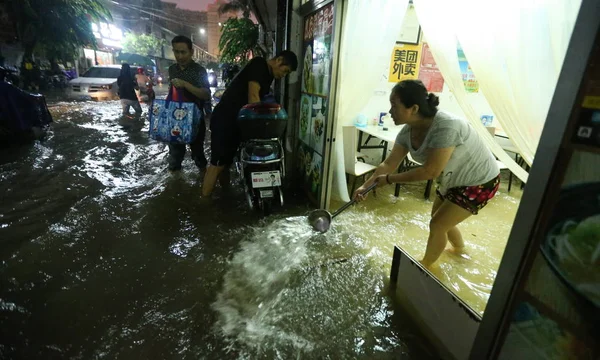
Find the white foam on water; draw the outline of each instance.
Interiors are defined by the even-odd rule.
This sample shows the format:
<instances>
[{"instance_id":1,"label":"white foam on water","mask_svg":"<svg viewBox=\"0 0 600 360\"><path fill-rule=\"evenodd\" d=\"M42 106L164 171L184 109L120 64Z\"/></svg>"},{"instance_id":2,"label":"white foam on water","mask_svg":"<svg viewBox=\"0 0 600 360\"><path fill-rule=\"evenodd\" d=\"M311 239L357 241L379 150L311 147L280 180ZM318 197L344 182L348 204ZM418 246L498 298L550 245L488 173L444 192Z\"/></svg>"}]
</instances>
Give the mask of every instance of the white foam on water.
<instances>
[{"instance_id":1,"label":"white foam on water","mask_svg":"<svg viewBox=\"0 0 600 360\"><path fill-rule=\"evenodd\" d=\"M307 222L307 218L303 216L277 220L263 228L251 230L249 236L240 243L241 250L233 256L229 265L229 269L225 275L223 287L212 307L219 315L217 330L230 340L260 351L261 346L276 344L286 347L291 347L299 351L311 351L312 345L309 341L296 334L286 332L277 325L286 314L274 310L289 289L288 285L294 274L305 267L310 254L309 241L315 234Z\"/></svg>"}]
</instances>

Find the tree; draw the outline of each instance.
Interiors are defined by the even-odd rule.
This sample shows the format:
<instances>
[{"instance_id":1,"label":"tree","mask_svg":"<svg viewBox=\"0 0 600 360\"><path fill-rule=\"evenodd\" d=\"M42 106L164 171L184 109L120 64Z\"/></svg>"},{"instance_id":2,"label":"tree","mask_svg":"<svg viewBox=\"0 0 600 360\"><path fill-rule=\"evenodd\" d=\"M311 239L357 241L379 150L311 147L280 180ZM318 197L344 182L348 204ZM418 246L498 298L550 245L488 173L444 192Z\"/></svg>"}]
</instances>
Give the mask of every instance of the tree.
<instances>
[{"instance_id":1,"label":"tree","mask_svg":"<svg viewBox=\"0 0 600 360\"><path fill-rule=\"evenodd\" d=\"M90 46L96 48L97 44L91 26L91 22L107 22L112 19L110 13L99 0L5 0L9 14L15 23L18 35L23 45L25 52L25 59L30 58L36 48L45 51L49 57L66 59L74 57L81 46Z\"/></svg>"},{"instance_id":2,"label":"tree","mask_svg":"<svg viewBox=\"0 0 600 360\"><path fill-rule=\"evenodd\" d=\"M127 33L122 42L124 52L146 56L157 56L161 55L162 47L167 45L167 41L164 39L160 39L152 35L146 34L137 35L133 33Z\"/></svg>"},{"instance_id":3,"label":"tree","mask_svg":"<svg viewBox=\"0 0 600 360\"><path fill-rule=\"evenodd\" d=\"M242 12L244 18L250 18L251 9L250 5L249 0L233 0L223 4L219 7L218 11L219 15Z\"/></svg>"},{"instance_id":4,"label":"tree","mask_svg":"<svg viewBox=\"0 0 600 360\"><path fill-rule=\"evenodd\" d=\"M247 62L250 56L263 56L264 52L259 43L259 25L254 23L248 18L230 18L223 24L221 37L219 43L219 47L221 51L221 61L225 63L239 63L243 65Z\"/></svg>"}]
</instances>

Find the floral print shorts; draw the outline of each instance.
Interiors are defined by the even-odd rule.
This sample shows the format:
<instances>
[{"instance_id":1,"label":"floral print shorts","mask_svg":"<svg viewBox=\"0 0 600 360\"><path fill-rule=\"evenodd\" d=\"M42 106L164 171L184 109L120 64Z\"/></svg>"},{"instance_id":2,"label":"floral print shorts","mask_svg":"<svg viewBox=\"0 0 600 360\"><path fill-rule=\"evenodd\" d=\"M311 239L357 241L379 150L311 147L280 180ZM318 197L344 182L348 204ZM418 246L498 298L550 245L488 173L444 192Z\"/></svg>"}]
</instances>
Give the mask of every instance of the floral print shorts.
<instances>
[{"instance_id":1,"label":"floral print shorts","mask_svg":"<svg viewBox=\"0 0 600 360\"><path fill-rule=\"evenodd\" d=\"M442 195L439 191L435 191L440 199L449 201L469 211L474 215L477 215L479 210L486 206L489 200L490 200L495 196L500 184L500 174L498 176L486 183L481 185L460 187L456 187L448 189L446 194Z\"/></svg>"}]
</instances>

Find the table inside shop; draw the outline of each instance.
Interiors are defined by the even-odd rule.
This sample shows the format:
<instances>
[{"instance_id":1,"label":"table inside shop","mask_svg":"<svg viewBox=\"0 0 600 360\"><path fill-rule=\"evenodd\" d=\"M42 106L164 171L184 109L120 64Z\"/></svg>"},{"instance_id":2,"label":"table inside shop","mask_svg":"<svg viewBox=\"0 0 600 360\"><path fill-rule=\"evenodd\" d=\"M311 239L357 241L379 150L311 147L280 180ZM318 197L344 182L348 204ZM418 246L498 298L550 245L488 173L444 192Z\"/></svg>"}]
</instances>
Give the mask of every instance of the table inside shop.
<instances>
[{"instance_id":1,"label":"table inside shop","mask_svg":"<svg viewBox=\"0 0 600 360\"><path fill-rule=\"evenodd\" d=\"M382 126L376 125L368 125L364 126L355 126L359 132L357 148L358 153L362 149L382 149L382 162L384 161L387 155L389 142L394 143L398 134L404 125L399 126L393 125L389 126L389 125ZM398 172L407 171L416 167L423 166L411 158L408 154L398 168ZM428 179L424 195L425 199L429 199L433 182L434 181ZM381 140L378 145L368 145L368 142L374 138ZM399 197L400 185L398 182L395 187L395 196ZM364 134L368 134L367 138L363 143Z\"/></svg>"},{"instance_id":2,"label":"table inside shop","mask_svg":"<svg viewBox=\"0 0 600 360\"><path fill-rule=\"evenodd\" d=\"M500 128L496 128L494 133L494 137L496 141L501 147L501 148L507 152L515 154L515 162L521 167L525 166L525 170L529 173L530 168L528 164L525 164L524 158L520 154L518 148L514 146L512 142L506 133ZM512 180L512 171L510 174L508 191L510 191ZM522 181L521 185L521 189L525 188L524 187L524 183Z\"/></svg>"}]
</instances>

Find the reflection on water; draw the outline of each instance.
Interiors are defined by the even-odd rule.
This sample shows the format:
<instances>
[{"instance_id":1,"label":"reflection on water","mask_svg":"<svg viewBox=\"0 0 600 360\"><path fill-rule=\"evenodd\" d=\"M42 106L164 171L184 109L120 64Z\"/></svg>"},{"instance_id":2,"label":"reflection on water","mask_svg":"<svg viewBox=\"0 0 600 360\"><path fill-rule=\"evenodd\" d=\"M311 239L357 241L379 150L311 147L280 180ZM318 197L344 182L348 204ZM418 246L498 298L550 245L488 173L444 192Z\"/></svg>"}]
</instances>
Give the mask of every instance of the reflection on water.
<instances>
[{"instance_id":1,"label":"reflection on water","mask_svg":"<svg viewBox=\"0 0 600 360\"><path fill-rule=\"evenodd\" d=\"M392 239L378 240L376 227L364 219L382 223L383 213L366 213L360 206L337 218L333 229L325 236L314 236L302 215L310 209L301 199L289 194L285 213L264 220L248 209L239 188L227 193L219 191L213 205L199 202L199 173L188 155L179 174L166 172L166 145L150 141L146 136L147 122L121 116L119 102L95 103L54 103L51 110L56 121L47 141L0 154L0 358L56 359L140 359L313 358L318 355L333 358L435 358L402 312L393 311L384 289L389 270ZM426 217L404 217L408 221L427 222ZM364 228L350 222L362 219ZM393 225L384 229L393 233Z\"/></svg>"}]
</instances>

